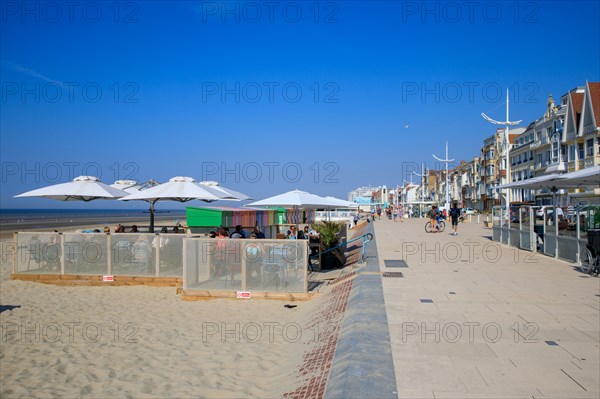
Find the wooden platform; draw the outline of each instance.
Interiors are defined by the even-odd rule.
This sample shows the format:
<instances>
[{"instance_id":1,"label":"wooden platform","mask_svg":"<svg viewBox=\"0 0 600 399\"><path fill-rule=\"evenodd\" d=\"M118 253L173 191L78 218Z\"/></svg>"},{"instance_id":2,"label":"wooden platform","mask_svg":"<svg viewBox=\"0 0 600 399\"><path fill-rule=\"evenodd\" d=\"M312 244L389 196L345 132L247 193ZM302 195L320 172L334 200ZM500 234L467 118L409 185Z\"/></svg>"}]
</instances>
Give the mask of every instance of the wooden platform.
<instances>
[{"instance_id":1,"label":"wooden platform","mask_svg":"<svg viewBox=\"0 0 600 399\"><path fill-rule=\"evenodd\" d=\"M34 282L67 286L123 286L142 285L158 287L183 287L183 279L180 277L151 277L129 276L123 276L115 275L113 282L104 282L102 276L94 275L68 275L46 274L11 274L11 279L16 280L30 281Z\"/></svg>"},{"instance_id":2,"label":"wooden platform","mask_svg":"<svg viewBox=\"0 0 600 399\"><path fill-rule=\"evenodd\" d=\"M238 300L236 296L236 292L228 291L195 290L178 290L181 300L186 301L192 301L214 299L221 298L234 299ZM296 301L302 301L309 300L319 295L318 294L312 293L292 293L270 292L251 292L251 297L248 299L271 299L289 301L291 302ZM247 299L238 299L241 300L249 300Z\"/></svg>"}]
</instances>

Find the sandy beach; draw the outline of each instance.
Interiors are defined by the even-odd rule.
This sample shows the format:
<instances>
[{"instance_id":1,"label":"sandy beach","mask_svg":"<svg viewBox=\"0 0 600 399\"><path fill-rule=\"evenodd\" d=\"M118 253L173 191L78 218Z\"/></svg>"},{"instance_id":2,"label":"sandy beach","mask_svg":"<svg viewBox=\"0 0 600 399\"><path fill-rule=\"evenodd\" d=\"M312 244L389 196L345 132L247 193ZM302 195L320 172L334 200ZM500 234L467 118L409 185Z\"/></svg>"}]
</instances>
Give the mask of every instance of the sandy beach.
<instances>
[{"instance_id":1,"label":"sandy beach","mask_svg":"<svg viewBox=\"0 0 600 399\"><path fill-rule=\"evenodd\" d=\"M318 348L325 336L313 320L330 321L322 314L331 298L326 287L320 296L312 300L294 303L298 307L286 309L284 301L252 300L215 300L192 302L180 301L175 288L135 287L67 287L10 280L11 256L3 256L1 268L1 305L17 307L0 313L0 321L2 325L0 395L5 397L280 397L287 392L292 392L307 379L297 373L308 351ZM2 240L3 254L11 244L10 240Z\"/></svg>"}]
</instances>

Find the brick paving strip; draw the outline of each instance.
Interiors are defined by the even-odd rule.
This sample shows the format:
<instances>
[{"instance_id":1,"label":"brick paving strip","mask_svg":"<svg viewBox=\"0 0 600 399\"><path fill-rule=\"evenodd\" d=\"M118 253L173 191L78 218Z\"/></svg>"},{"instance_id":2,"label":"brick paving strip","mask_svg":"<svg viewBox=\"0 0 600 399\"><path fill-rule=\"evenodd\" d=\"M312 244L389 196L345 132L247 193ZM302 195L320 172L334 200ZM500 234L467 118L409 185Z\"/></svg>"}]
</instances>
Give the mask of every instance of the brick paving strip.
<instances>
[{"instance_id":1,"label":"brick paving strip","mask_svg":"<svg viewBox=\"0 0 600 399\"><path fill-rule=\"evenodd\" d=\"M323 398L328 375L331 368L335 350L338 340L340 327L354 281L350 279L333 288L323 310L319 312L306 328L314 332L319 344L304 354L302 363L298 370L300 385L296 390L283 394L284 397L295 399L304 398Z\"/></svg>"},{"instance_id":2,"label":"brick paving strip","mask_svg":"<svg viewBox=\"0 0 600 399\"><path fill-rule=\"evenodd\" d=\"M374 240L366 246L367 265L362 273L353 273L337 280L323 309L312 321L308 328L314 330L319 327L318 336L319 345L305 353L302 364L298 370L300 385L296 390L283 394L287 398L347 398L360 397L397 398L397 391L385 305L383 299L383 290L377 257L376 244ZM370 232L373 232L372 226L368 226Z\"/></svg>"}]
</instances>

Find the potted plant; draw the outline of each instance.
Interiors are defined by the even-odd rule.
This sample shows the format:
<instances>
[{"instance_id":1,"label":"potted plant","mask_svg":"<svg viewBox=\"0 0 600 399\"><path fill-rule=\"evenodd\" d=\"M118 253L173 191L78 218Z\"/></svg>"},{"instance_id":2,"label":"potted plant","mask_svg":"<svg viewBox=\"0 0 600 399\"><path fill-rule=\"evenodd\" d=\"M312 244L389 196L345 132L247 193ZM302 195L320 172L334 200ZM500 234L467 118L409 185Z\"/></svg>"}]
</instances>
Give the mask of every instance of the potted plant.
<instances>
[{"instance_id":1,"label":"potted plant","mask_svg":"<svg viewBox=\"0 0 600 399\"><path fill-rule=\"evenodd\" d=\"M331 249L339 245L339 236L345 224L338 222L324 221L314 226L315 231L319 233L320 240L325 250ZM322 264L320 269L330 269L343 266L345 264L346 260L345 252L343 247L339 247L322 255L321 260Z\"/></svg>"}]
</instances>

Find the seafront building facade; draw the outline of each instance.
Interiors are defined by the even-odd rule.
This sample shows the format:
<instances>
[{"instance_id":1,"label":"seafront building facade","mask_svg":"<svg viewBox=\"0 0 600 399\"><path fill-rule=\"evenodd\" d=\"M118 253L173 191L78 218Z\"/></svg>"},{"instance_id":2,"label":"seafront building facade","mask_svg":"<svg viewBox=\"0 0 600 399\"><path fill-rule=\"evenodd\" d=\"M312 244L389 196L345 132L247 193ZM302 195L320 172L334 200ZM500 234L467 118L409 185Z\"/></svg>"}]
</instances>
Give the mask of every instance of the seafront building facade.
<instances>
[{"instance_id":1,"label":"seafront building facade","mask_svg":"<svg viewBox=\"0 0 600 399\"><path fill-rule=\"evenodd\" d=\"M462 161L448 172L450 178L446 179L445 170L428 170L424 179L399 196L405 203L423 201L441 204L445 203L446 181L448 180L451 200L455 200L462 206L485 212L502 203L502 195L496 187L503 184L526 180L551 173L572 172L600 164L600 82L586 82L584 86L579 86L562 95L557 105L550 94L544 114L524 127L509 128L509 160L506 159L504 128L498 128L496 132L483 140L480 152L469 161ZM511 189L510 204L523 204L546 205L552 202L552 193L547 190ZM557 205L566 206L579 196L600 196L600 188L592 192L583 193L581 189L558 190ZM371 190L372 202L383 205L389 202L387 188L383 186ZM350 202L364 188L360 188L349 193ZM414 192L409 200L408 191Z\"/></svg>"},{"instance_id":2,"label":"seafront building facade","mask_svg":"<svg viewBox=\"0 0 600 399\"><path fill-rule=\"evenodd\" d=\"M494 187L503 184L525 180L551 173L571 172L594 166L600 165L600 82L587 82L584 86L577 87L562 96L559 104L555 104L554 99L549 95L544 114L524 128L510 129L509 148L510 176L506 177L506 166L503 159L503 129L497 129L496 133L484 139L479 156L454 168L454 173L461 175L462 179L450 180L456 186L451 189L454 199L464 206L483 211L490 211L492 206L502 204L501 196ZM546 190L511 189L510 202L514 204L528 203L538 205L551 204L552 193ZM581 189L558 190L557 205L566 206L570 204L572 199L584 194ZM586 195L600 195L600 189ZM479 202L475 198L474 194L479 194Z\"/></svg>"}]
</instances>

